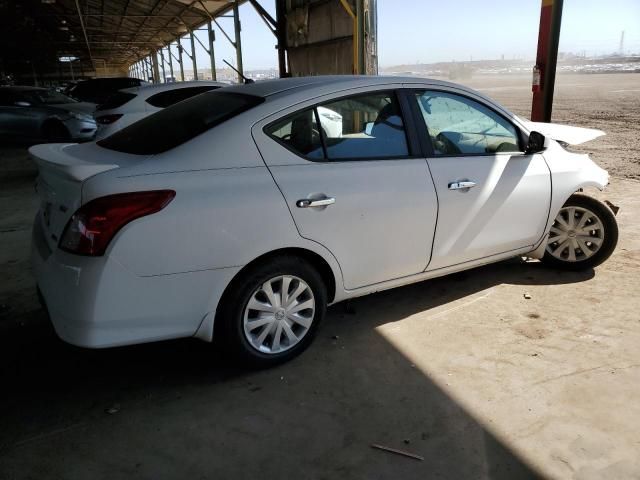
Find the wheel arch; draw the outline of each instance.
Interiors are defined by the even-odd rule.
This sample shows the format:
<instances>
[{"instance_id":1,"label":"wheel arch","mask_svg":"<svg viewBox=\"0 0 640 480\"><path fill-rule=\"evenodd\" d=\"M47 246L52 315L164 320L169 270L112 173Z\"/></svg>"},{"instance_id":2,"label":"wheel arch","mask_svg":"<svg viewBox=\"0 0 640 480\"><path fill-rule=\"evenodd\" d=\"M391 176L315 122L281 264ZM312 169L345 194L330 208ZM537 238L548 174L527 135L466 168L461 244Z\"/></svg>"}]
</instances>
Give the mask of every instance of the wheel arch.
<instances>
[{"instance_id":1,"label":"wheel arch","mask_svg":"<svg viewBox=\"0 0 640 480\"><path fill-rule=\"evenodd\" d=\"M288 247L270 251L259 256L244 266L240 270L225 289L222 296L223 299L225 294L238 279L249 270L260 264L265 263L274 258L282 256L295 256L304 259L314 267L321 276L327 287L327 297L330 303L334 300L336 292L336 277L329 263L319 254L308 249L299 247Z\"/></svg>"},{"instance_id":2,"label":"wheel arch","mask_svg":"<svg viewBox=\"0 0 640 480\"><path fill-rule=\"evenodd\" d=\"M594 188L602 192L608 184L608 175L606 179L585 179L567 188L564 188L559 192L554 188L549 214L544 233L540 241L536 244L534 249L526 255L531 258L540 259L544 255L547 239L552 225L558 213L572 195L579 193L583 193L584 190Z\"/></svg>"},{"instance_id":3,"label":"wheel arch","mask_svg":"<svg viewBox=\"0 0 640 480\"><path fill-rule=\"evenodd\" d=\"M298 247L288 247L270 251L259 256L242 267L234 276L225 288L216 307L215 314L209 313L202 322L195 336L210 341L211 338L215 338L216 325L220 324L218 316L222 310L221 306L227 300L229 292L233 289L245 273L256 266L267 262L275 258L283 256L294 256L303 259L312 265L318 272L327 286L327 298L330 304L335 298L338 280L328 261L324 259L321 255L309 249ZM206 324L212 321L213 324L207 328ZM208 335L204 329L210 333Z\"/></svg>"}]
</instances>

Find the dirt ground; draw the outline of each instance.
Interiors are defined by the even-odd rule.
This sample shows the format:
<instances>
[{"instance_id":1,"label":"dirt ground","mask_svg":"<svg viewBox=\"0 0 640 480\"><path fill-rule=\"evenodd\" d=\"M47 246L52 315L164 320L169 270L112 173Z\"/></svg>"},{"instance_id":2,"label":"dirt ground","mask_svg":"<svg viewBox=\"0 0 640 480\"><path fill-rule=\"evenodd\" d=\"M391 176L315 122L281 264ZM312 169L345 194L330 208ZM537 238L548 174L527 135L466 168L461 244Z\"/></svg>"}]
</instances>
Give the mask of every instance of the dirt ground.
<instances>
[{"instance_id":1,"label":"dirt ground","mask_svg":"<svg viewBox=\"0 0 640 480\"><path fill-rule=\"evenodd\" d=\"M639 116L638 93L616 91L638 88L640 75L562 77L555 114L569 123L601 128L610 134L588 145L596 160L617 175L602 196L619 205L620 243L611 259L593 272L564 273L544 268L539 262L516 259L358 299L350 307L332 306L313 346L295 361L271 370L246 373L229 364L210 345L191 339L99 351L76 348L58 341L37 302L28 260L31 221L37 205L33 189L34 169L22 146L0 147L0 479L147 479L204 478L407 479L417 478L478 479L563 478L567 479L640 479L640 298L636 292L640 281L640 218ZM485 78L484 91L522 114L527 111L528 88ZM424 456L423 462L370 448L373 442Z\"/></svg>"}]
</instances>

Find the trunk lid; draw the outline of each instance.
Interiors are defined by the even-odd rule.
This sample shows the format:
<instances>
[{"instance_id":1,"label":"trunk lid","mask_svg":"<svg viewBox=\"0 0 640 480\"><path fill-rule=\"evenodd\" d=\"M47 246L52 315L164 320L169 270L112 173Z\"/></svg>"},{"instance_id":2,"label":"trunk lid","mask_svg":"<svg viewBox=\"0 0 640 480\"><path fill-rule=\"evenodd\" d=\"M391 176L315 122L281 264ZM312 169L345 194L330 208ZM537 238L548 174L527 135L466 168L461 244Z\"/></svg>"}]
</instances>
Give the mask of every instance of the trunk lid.
<instances>
[{"instance_id":1,"label":"trunk lid","mask_svg":"<svg viewBox=\"0 0 640 480\"><path fill-rule=\"evenodd\" d=\"M36 183L36 189L40 199L40 211L37 219L41 224L48 245L52 250L57 247L60 237L68 221L73 214L82 204L82 185L85 180L97 174L120 167L121 162L116 162L117 158L113 153L98 147L94 144L43 144L31 147L29 151L37 165L39 173Z\"/></svg>"}]
</instances>

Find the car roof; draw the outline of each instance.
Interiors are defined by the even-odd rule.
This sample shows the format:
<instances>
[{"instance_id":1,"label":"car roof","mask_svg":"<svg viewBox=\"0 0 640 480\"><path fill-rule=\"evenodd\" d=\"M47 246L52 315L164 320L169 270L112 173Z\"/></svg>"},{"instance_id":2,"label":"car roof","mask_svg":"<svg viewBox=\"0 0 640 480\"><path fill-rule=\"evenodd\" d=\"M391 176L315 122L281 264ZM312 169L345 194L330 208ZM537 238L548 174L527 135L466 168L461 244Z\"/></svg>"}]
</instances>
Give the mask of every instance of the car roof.
<instances>
[{"instance_id":1,"label":"car roof","mask_svg":"<svg viewBox=\"0 0 640 480\"><path fill-rule=\"evenodd\" d=\"M376 76L335 75L331 76L295 77L262 81L249 84L227 86L224 91L248 94L263 97L267 97L284 93L293 90L297 92L305 90L313 90L320 87L332 86L337 89L344 88L352 88L381 85L392 83L415 84L427 84L454 87L470 90L460 85L445 81L426 78L391 76Z\"/></svg>"},{"instance_id":2,"label":"car roof","mask_svg":"<svg viewBox=\"0 0 640 480\"><path fill-rule=\"evenodd\" d=\"M279 99L286 101L287 97L308 98L320 95L364 87L374 87L379 86L383 88L391 84L400 84L410 87L427 89L442 87L453 89L481 100L508 116L513 117L513 113L489 97L473 89L460 84L431 78L396 76L335 75L333 76L296 77L262 81L253 83L225 87L224 92L247 94L274 100Z\"/></svg>"},{"instance_id":3,"label":"car roof","mask_svg":"<svg viewBox=\"0 0 640 480\"><path fill-rule=\"evenodd\" d=\"M180 88L184 88L202 86L211 86L226 87L229 85L216 81L199 80L195 81L174 82L146 85L148 84L120 89L120 92L140 94L152 94L158 92Z\"/></svg>"}]
</instances>

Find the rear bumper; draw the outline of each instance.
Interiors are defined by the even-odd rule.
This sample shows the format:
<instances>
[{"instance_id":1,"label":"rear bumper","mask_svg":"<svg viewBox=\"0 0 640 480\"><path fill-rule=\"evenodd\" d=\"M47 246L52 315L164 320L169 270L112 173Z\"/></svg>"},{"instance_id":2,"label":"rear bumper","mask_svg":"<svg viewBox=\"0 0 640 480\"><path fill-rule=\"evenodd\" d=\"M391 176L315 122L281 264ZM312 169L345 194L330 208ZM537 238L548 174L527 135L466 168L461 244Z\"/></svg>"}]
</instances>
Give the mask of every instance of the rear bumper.
<instances>
[{"instance_id":1,"label":"rear bumper","mask_svg":"<svg viewBox=\"0 0 640 480\"><path fill-rule=\"evenodd\" d=\"M46 243L40 219L35 219L31 255L32 263L38 286L56 332L63 341L82 347L99 348L148 342L167 339L193 336L207 313L215 311L219 299L225 287L239 269L225 269L148 277L137 276L110 257L86 257L69 254L57 249L51 251Z\"/></svg>"}]
</instances>

